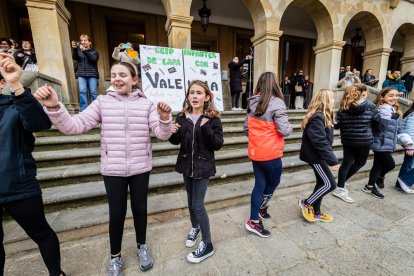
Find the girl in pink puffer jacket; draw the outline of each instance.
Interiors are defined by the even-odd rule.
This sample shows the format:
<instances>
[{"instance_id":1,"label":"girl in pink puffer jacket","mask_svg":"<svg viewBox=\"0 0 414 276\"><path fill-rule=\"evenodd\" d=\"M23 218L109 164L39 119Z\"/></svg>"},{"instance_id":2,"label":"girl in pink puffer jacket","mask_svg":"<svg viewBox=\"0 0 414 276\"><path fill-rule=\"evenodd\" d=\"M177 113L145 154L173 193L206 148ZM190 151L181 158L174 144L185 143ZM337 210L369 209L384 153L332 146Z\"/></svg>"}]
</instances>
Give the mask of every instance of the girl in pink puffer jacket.
<instances>
[{"instance_id":1,"label":"girl in pink puffer jacket","mask_svg":"<svg viewBox=\"0 0 414 276\"><path fill-rule=\"evenodd\" d=\"M135 69L128 63L120 62L113 65L111 69L111 84L115 91L100 96L83 111L77 115L71 116L62 103L58 102L57 94L51 87L45 86L39 88L34 95L44 106L44 110L54 125L65 134L78 134L86 132L101 123L101 169L108 198L109 208L109 229L111 252L111 258L109 266L109 275L120 275L122 266L121 251L122 236L127 207L128 186L130 190L131 204L133 215L141 270L149 270L153 264L153 259L149 254L146 242L147 212L147 198L150 172L152 168L152 154L150 136L150 130L160 139L166 140L170 137L172 130L172 122L171 109L167 104L160 102L157 106L145 97L141 90L134 88L138 82Z\"/></svg>"}]
</instances>

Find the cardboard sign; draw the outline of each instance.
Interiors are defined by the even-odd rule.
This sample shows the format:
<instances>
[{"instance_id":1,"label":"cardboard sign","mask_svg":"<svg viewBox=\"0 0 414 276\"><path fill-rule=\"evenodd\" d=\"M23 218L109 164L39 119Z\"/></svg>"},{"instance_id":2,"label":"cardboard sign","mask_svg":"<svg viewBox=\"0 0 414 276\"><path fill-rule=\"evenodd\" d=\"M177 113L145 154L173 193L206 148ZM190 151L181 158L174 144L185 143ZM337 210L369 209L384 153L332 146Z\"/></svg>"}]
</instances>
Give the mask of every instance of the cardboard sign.
<instances>
[{"instance_id":1,"label":"cardboard sign","mask_svg":"<svg viewBox=\"0 0 414 276\"><path fill-rule=\"evenodd\" d=\"M223 102L223 98L221 77L220 60L220 55L217 53L183 49L183 53L184 63L185 85L186 91L189 84L194 80L200 80L207 83L213 95L213 102L217 110L224 111Z\"/></svg>"},{"instance_id":2,"label":"cardboard sign","mask_svg":"<svg viewBox=\"0 0 414 276\"><path fill-rule=\"evenodd\" d=\"M144 45L140 45L141 67L142 89L147 98L156 103L161 101L170 105L174 111L182 111L185 96L184 77L182 50L173 48L153 46Z\"/></svg>"}]
</instances>

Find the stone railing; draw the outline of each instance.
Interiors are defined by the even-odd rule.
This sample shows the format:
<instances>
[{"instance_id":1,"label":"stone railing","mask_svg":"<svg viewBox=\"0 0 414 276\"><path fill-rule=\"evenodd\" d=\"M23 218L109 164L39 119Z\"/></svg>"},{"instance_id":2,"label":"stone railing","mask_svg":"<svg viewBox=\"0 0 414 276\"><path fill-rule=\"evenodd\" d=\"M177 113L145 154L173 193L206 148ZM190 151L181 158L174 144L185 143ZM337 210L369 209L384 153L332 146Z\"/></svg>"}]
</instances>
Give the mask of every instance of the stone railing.
<instances>
[{"instance_id":1,"label":"stone railing","mask_svg":"<svg viewBox=\"0 0 414 276\"><path fill-rule=\"evenodd\" d=\"M22 74L20 81L24 87L27 87L31 89L32 93L34 93L37 89L37 88L46 84L50 86L57 92L59 100L60 101L62 102L62 84L59 80L49 76L43 74L30 71L23 71ZM7 85L3 91L4 94L10 94L10 90L8 86Z\"/></svg>"},{"instance_id":2,"label":"stone railing","mask_svg":"<svg viewBox=\"0 0 414 276\"><path fill-rule=\"evenodd\" d=\"M345 88L336 88L331 90L334 92L334 100L335 108L338 109L343 96L345 91ZM402 97L399 97L398 101L399 105L399 108L401 111L403 113L410 108L413 103L413 101ZM368 95L368 99L373 102L377 97L378 94L380 90L376 88L368 86L367 86L370 92Z\"/></svg>"}]
</instances>

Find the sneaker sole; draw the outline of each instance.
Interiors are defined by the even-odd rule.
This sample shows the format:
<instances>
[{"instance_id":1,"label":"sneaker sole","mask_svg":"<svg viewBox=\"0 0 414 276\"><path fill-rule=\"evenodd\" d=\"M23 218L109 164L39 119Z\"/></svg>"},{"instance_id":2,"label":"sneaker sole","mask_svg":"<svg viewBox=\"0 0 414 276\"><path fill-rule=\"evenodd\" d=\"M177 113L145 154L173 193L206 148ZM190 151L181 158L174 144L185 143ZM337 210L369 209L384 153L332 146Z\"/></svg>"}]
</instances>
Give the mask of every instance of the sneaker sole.
<instances>
[{"instance_id":1,"label":"sneaker sole","mask_svg":"<svg viewBox=\"0 0 414 276\"><path fill-rule=\"evenodd\" d=\"M194 246L195 246L196 242L196 240L193 241L195 242L190 242L186 241L186 247L190 248Z\"/></svg>"},{"instance_id":2,"label":"sneaker sole","mask_svg":"<svg viewBox=\"0 0 414 276\"><path fill-rule=\"evenodd\" d=\"M256 234L261 237L266 238L270 237L270 235L264 235L256 230L251 228L246 222L245 227L246 229L251 232Z\"/></svg>"},{"instance_id":3,"label":"sneaker sole","mask_svg":"<svg viewBox=\"0 0 414 276\"><path fill-rule=\"evenodd\" d=\"M315 219L315 222L320 222L329 223L333 222L333 219L329 221L320 219Z\"/></svg>"},{"instance_id":4,"label":"sneaker sole","mask_svg":"<svg viewBox=\"0 0 414 276\"><path fill-rule=\"evenodd\" d=\"M399 178L397 178L397 180L399 183L402 190L407 193L410 193L410 188Z\"/></svg>"},{"instance_id":5,"label":"sneaker sole","mask_svg":"<svg viewBox=\"0 0 414 276\"><path fill-rule=\"evenodd\" d=\"M141 265L139 266L141 270L142 271L146 271L150 270L153 266L154 261L152 261L148 267L142 267Z\"/></svg>"},{"instance_id":6,"label":"sneaker sole","mask_svg":"<svg viewBox=\"0 0 414 276\"><path fill-rule=\"evenodd\" d=\"M332 194L332 195L348 203L352 203L355 201L353 200L348 200L344 198L337 194L333 193Z\"/></svg>"},{"instance_id":7,"label":"sneaker sole","mask_svg":"<svg viewBox=\"0 0 414 276\"><path fill-rule=\"evenodd\" d=\"M213 251L200 258L195 258L189 255L191 254L190 252L187 256L187 260L192 263L199 263L206 259L214 254L214 249Z\"/></svg>"}]
</instances>

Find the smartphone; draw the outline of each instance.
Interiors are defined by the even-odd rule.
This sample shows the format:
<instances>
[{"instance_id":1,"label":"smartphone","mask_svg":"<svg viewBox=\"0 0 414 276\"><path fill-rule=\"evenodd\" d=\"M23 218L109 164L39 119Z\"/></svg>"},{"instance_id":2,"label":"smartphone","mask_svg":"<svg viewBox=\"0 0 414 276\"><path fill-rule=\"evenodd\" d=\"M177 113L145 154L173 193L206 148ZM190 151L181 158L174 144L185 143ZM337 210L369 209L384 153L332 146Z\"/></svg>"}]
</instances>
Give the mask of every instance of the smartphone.
<instances>
[{"instance_id":1,"label":"smartphone","mask_svg":"<svg viewBox=\"0 0 414 276\"><path fill-rule=\"evenodd\" d=\"M122 49L130 49L131 47L129 44L125 43L124 42L121 46Z\"/></svg>"}]
</instances>

